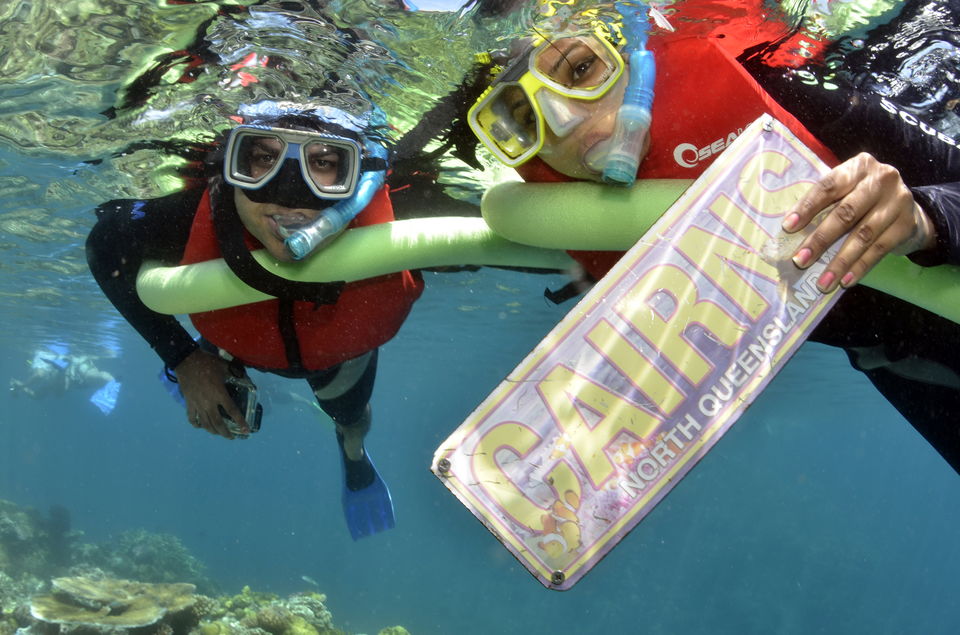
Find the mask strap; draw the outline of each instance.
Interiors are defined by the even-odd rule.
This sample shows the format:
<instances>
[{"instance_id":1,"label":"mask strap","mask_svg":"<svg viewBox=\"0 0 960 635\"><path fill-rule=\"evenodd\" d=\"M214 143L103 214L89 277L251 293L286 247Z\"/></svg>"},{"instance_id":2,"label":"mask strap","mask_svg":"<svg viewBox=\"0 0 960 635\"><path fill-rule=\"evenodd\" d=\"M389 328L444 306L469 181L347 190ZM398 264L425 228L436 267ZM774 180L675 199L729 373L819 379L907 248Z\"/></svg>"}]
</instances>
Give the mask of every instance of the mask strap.
<instances>
[{"instance_id":1,"label":"mask strap","mask_svg":"<svg viewBox=\"0 0 960 635\"><path fill-rule=\"evenodd\" d=\"M388 165L387 161L383 158L379 157L368 156L361 159L360 166L360 172L379 171L384 171L387 169Z\"/></svg>"},{"instance_id":2,"label":"mask strap","mask_svg":"<svg viewBox=\"0 0 960 635\"><path fill-rule=\"evenodd\" d=\"M242 281L258 291L281 299L305 301L320 305L327 305L336 303L346 283L342 281L318 283L292 281L269 272L256 261L244 243L244 230L231 195L233 189L223 186L213 208L213 223L218 244L224 259L231 271Z\"/></svg>"}]
</instances>

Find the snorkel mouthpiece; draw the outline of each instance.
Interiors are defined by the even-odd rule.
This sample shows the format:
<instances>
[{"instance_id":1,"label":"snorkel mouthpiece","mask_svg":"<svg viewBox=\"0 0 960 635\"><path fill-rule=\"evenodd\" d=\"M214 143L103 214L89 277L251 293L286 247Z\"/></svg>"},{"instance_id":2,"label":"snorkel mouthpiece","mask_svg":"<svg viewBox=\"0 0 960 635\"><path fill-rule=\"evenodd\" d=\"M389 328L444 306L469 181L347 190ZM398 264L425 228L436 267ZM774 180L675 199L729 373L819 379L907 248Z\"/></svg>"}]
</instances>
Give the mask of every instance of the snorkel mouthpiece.
<instances>
[{"instance_id":1,"label":"snorkel mouthpiece","mask_svg":"<svg viewBox=\"0 0 960 635\"><path fill-rule=\"evenodd\" d=\"M385 181L385 170L369 170L361 176L355 194L350 198L341 200L332 206L321 211L319 216L312 224L294 231L283 241L295 260L301 260L318 248L327 245L342 232L347 226L371 201L376 192L382 188ZM387 160L387 150L379 144L367 139L365 146L368 156Z\"/></svg>"},{"instance_id":2,"label":"snorkel mouthpiece","mask_svg":"<svg viewBox=\"0 0 960 635\"><path fill-rule=\"evenodd\" d=\"M653 55L649 50L634 51L630 56L629 64L630 74L623 102L617 114L615 128L602 174L603 182L630 187L635 182L644 140L648 134L652 120L651 111L654 93L655 65Z\"/></svg>"},{"instance_id":3,"label":"snorkel mouthpiece","mask_svg":"<svg viewBox=\"0 0 960 635\"><path fill-rule=\"evenodd\" d=\"M635 182L644 140L650 129L655 77L655 64L652 52L646 50L647 35L646 28L648 22L643 16L647 7L643 2L636 6L631 6L619 1L616 8L624 18L623 32L628 41L621 55L628 57L629 77L623 101L616 118L615 129L608 146L608 152L602 172L603 182L629 187Z\"/></svg>"},{"instance_id":4,"label":"snorkel mouthpiece","mask_svg":"<svg viewBox=\"0 0 960 635\"><path fill-rule=\"evenodd\" d=\"M321 213L314 223L302 229L297 230L285 239L285 244L295 260L303 259L316 248L328 243L345 227L346 223L342 224L336 223L333 217L338 215L331 214L332 207Z\"/></svg>"}]
</instances>

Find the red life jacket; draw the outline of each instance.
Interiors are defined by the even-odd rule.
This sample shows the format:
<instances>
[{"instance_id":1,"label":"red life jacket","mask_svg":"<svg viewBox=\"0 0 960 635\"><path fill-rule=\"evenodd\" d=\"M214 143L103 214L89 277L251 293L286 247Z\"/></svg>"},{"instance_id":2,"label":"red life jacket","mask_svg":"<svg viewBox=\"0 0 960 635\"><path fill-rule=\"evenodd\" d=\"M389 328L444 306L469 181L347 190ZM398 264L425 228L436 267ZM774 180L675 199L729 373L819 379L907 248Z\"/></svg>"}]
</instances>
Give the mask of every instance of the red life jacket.
<instances>
[{"instance_id":1,"label":"red life jacket","mask_svg":"<svg viewBox=\"0 0 960 635\"><path fill-rule=\"evenodd\" d=\"M688 37L667 36L649 39L649 47L655 54L657 74L650 135L650 151L639 166L638 179L696 178L711 164L718 154L738 136L746 126L764 113L770 113L782 122L822 159L833 166L838 162L832 153L806 130L799 121L770 97L736 60L723 41L710 37ZM598 251L569 251L570 255L582 265L597 281L618 261L624 252ZM535 182L561 182L572 181L536 158L516 169L525 180Z\"/></svg>"},{"instance_id":2,"label":"red life jacket","mask_svg":"<svg viewBox=\"0 0 960 635\"><path fill-rule=\"evenodd\" d=\"M387 342L396 334L423 289L422 279L408 270L346 284L335 304L319 305L302 301L292 301L292 320L302 368L309 370L324 369L358 356ZM248 365L265 369L287 369L291 367L280 326L280 300L272 300L190 315L191 320L203 337ZM209 190L199 204L181 264L189 264L219 258L222 254L215 235ZM378 224L395 220L386 186L374 196L370 204L355 218L350 227ZM244 229L246 247L252 250L262 248L261 244Z\"/></svg>"},{"instance_id":3,"label":"red life jacket","mask_svg":"<svg viewBox=\"0 0 960 635\"><path fill-rule=\"evenodd\" d=\"M762 0L686 0L680 7L680 12L669 18L680 33L669 37L710 37L725 50L736 56L748 49L764 44L763 58L766 64L778 67L798 67L821 61L841 24L855 22L851 18L844 19L837 14L845 11L840 5L851 0L814 0L785 10L782 5L790 3L769 3ZM818 26L820 20L832 25L826 28ZM862 17L862 8L858 6L858 15ZM798 12L802 8L803 18Z\"/></svg>"}]
</instances>

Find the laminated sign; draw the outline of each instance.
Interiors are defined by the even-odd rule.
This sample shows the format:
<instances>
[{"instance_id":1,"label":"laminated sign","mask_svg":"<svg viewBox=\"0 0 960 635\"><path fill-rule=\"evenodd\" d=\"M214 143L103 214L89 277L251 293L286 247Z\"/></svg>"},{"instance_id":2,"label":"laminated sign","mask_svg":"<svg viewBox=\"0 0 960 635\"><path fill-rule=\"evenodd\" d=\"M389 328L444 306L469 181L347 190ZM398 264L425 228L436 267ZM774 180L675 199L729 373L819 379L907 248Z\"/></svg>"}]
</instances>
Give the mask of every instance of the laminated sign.
<instances>
[{"instance_id":1,"label":"laminated sign","mask_svg":"<svg viewBox=\"0 0 960 635\"><path fill-rule=\"evenodd\" d=\"M837 245L806 271L796 268L789 259L803 237L784 235L780 227L784 213L827 168L780 123L766 115L752 124L437 450L432 467L435 474L546 587L561 590L570 588L605 555L653 508L731 426L802 342L837 297L820 295L814 284Z\"/></svg>"}]
</instances>

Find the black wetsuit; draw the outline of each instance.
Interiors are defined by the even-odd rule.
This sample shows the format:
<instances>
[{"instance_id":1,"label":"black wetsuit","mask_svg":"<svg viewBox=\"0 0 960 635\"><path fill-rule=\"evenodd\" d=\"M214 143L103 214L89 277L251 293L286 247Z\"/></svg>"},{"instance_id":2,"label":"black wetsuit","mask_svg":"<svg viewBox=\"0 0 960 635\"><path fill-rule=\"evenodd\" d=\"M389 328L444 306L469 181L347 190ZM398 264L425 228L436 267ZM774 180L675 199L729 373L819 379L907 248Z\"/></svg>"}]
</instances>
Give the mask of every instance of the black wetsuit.
<instances>
[{"instance_id":1,"label":"black wetsuit","mask_svg":"<svg viewBox=\"0 0 960 635\"><path fill-rule=\"evenodd\" d=\"M872 32L865 43L858 43L858 55L844 56L842 66L830 68L813 65L795 71L764 64L773 47L758 47L742 55L741 62L767 91L843 161L863 151L895 167L935 225L938 237L936 250L912 256L921 265L960 264L960 140L938 130L939 114L931 101L926 101L927 114L908 98L908 93L880 95L873 79L882 75L882 71L895 72L896 55L876 55L863 63L871 50L887 51L892 31L938 33L924 7L936 6L945 26L958 23L960 1L907 2L897 19ZM811 340L845 348L852 364L866 374L869 379L954 468L960 473L960 388L953 377L960 377L960 325L916 306L866 287L859 286L849 289L812 334ZM926 380L910 379L885 362L916 363L930 375ZM945 86L944 104L960 95L960 85ZM834 88L824 88L822 83L804 80L829 74ZM924 20L923 30L910 27L915 20ZM840 41L833 48L841 50L848 42Z\"/></svg>"},{"instance_id":2,"label":"black wetsuit","mask_svg":"<svg viewBox=\"0 0 960 635\"><path fill-rule=\"evenodd\" d=\"M98 220L87 239L86 248L88 263L94 276L104 293L122 315L158 354L168 368L174 368L199 346L175 317L151 311L140 299L136 289L136 278L144 261L155 260L167 263L181 262L195 214L203 189L193 189L162 198L142 201L118 200L102 204L96 211Z\"/></svg>"}]
</instances>

